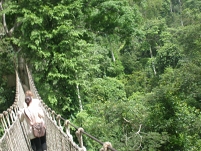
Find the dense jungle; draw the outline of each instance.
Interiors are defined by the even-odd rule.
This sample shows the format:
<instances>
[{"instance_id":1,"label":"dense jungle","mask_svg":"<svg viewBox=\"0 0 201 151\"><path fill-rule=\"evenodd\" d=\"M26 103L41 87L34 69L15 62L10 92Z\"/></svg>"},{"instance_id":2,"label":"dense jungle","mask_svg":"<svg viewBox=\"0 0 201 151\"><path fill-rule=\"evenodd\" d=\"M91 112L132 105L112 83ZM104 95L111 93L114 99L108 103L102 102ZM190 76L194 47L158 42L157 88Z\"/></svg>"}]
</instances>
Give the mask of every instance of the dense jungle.
<instances>
[{"instance_id":1,"label":"dense jungle","mask_svg":"<svg viewBox=\"0 0 201 151\"><path fill-rule=\"evenodd\" d=\"M0 112L4 111L13 103L15 95L15 69L23 79L25 63L29 66L37 89L44 102L64 118L69 119L76 125L83 127L85 131L103 141L110 141L115 149L119 151L135 151L139 150L152 151L201 151L201 41L201 0L195 0L36 0L1 0L0 5L1 14L0 37ZM90 151L94 151L97 145L95 142L85 139L85 146Z\"/></svg>"}]
</instances>

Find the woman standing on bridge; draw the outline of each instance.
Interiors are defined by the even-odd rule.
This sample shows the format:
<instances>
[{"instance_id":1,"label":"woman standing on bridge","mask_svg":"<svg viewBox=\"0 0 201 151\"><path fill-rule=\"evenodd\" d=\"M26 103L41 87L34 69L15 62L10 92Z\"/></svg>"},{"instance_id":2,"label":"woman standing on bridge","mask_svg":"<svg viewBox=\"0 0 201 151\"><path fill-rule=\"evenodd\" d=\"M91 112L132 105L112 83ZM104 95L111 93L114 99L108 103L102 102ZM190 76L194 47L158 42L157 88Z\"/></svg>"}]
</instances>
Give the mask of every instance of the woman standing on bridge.
<instances>
[{"instance_id":1,"label":"woman standing on bridge","mask_svg":"<svg viewBox=\"0 0 201 151\"><path fill-rule=\"evenodd\" d=\"M18 115L21 122L25 119L25 120L27 124L28 136L31 142L31 146L34 151L45 151L47 150L46 139L46 132L44 136L40 137L35 137L33 133L32 125L35 123L41 123L44 125L45 125L44 120L44 114L42 109L40 105L40 101L37 99L33 99L33 95L31 91L29 90L27 90L25 96L25 102L27 106L20 110Z\"/></svg>"}]
</instances>

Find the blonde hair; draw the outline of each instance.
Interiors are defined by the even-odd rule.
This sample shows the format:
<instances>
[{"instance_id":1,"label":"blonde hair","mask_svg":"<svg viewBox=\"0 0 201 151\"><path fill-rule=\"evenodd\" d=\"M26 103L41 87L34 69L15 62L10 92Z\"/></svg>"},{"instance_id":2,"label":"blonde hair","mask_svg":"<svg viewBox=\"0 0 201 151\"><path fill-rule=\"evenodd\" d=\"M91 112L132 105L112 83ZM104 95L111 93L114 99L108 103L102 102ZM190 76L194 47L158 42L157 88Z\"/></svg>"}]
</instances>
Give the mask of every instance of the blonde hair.
<instances>
[{"instance_id":1,"label":"blonde hair","mask_svg":"<svg viewBox=\"0 0 201 151\"><path fill-rule=\"evenodd\" d=\"M29 90L28 89L25 93L25 97L33 97L33 93Z\"/></svg>"}]
</instances>

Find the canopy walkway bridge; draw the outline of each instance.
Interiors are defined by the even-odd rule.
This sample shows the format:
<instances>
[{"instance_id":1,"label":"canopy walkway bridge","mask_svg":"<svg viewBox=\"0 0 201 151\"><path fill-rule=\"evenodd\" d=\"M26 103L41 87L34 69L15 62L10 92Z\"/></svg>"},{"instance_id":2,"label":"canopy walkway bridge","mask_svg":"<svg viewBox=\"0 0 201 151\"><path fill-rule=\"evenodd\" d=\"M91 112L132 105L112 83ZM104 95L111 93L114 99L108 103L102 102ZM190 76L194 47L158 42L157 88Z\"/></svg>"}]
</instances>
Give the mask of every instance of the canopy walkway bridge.
<instances>
[{"instance_id":1,"label":"canopy walkway bridge","mask_svg":"<svg viewBox=\"0 0 201 151\"><path fill-rule=\"evenodd\" d=\"M100 144L100 148L95 149L97 150L104 151L117 151L112 147L110 142L106 142L104 143L99 140L93 136L85 132L83 128L75 126L68 120L66 120L57 114L44 103L41 98L34 84L33 79L29 70L28 67L26 67L28 79L29 79L29 86L35 97L36 98L40 99L42 103L42 107L45 114L45 120L47 127L47 141L48 151L85 151L88 149L84 145L83 140L83 136L88 137L93 140ZM29 140L27 136L26 126L26 122L20 122L18 118L17 119L17 114L18 110L24 106L25 94L22 84L16 70L16 91L15 98L14 102L12 106L2 113L0 115L1 126L4 130L4 134L0 139L0 151L32 151ZM76 137L77 135L76 144L71 133L72 129L76 130L75 135Z\"/></svg>"}]
</instances>

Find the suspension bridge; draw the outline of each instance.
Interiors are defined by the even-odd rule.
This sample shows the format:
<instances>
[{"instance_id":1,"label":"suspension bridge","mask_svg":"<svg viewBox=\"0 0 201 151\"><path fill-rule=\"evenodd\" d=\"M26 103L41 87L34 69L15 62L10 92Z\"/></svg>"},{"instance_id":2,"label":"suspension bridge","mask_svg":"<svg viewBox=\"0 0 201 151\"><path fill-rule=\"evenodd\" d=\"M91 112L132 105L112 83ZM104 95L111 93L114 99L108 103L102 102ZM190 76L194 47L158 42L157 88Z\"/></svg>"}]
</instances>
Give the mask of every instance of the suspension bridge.
<instances>
[{"instance_id":1,"label":"suspension bridge","mask_svg":"<svg viewBox=\"0 0 201 151\"><path fill-rule=\"evenodd\" d=\"M55 111L51 109L44 103L39 94L35 86L33 79L29 70L26 65L27 74L29 81L29 88L33 93L35 98L41 100L43 110L45 114L45 120L47 128L47 141L48 151L87 151L87 147L85 146L83 141L83 137L87 137L95 141L100 144L100 148L95 149L97 150L102 151L118 151L113 148L110 142L103 142L91 135L84 131L83 127L78 127L76 126L68 120L64 119L60 115L55 113ZM0 139L0 151L32 151L31 147L30 142L27 136L26 126L26 122L20 122L17 116L19 109L24 107L25 93L17 71L16 72L16 90L15 99L13 105L5 111L0 114L0 118L1 126L4 131L3 135ZM75 130L75 135L72 134L72 129ZM77 138L74 142L75 137L72 136L77 136Z\"/></svg>"}]
</instances>

